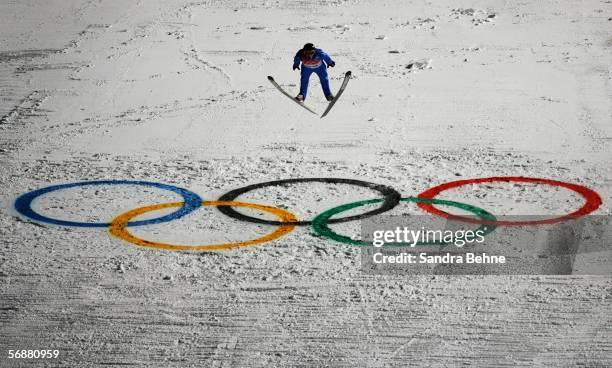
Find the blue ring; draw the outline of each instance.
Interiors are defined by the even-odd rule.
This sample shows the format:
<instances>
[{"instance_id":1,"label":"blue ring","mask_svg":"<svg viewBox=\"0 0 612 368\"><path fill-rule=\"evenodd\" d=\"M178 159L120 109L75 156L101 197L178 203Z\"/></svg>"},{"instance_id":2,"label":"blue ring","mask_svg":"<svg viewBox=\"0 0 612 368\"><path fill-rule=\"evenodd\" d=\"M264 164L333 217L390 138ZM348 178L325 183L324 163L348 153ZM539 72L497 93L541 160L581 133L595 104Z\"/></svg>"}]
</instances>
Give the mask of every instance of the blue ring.
<instances>
[{"instance_id":1,"label":"blue ring","mask_svg":"<svg viewBox=\"0 0 612 368\"><path fill-rule=\"evenodd\" d=\"M41 215L34 211L31 206L33 201L37 198L43 195L54 191L71 188L90 185L136 185L153 187L174 192L182 196L184 200L184 204L176 211L167 215L157 218L139 221L129 222L127 226L139 226L162 223L178 219L192 212L201 206L202 198L197 194L185 189L171 185L144 181L112 180L100 180L96 181L88 181L71 183L51 186L39 189L23 194L16 199L14 205L15 209L22 215L36 221L63 226L84 227L108 227L112 223L98 223L78 222L55 219Z\"/></svg>"}]
</instances>

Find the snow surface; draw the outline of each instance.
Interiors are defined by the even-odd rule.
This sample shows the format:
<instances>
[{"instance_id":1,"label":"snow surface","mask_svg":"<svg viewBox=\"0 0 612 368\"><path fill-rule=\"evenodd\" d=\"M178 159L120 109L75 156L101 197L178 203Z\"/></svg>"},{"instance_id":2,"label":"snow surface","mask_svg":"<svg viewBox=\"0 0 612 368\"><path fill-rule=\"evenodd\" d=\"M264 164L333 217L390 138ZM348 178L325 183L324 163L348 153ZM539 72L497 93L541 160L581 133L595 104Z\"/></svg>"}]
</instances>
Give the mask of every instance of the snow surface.
<instances>
[{"instance_id":1,"label":"snow surface","mask_svg":"<svg viewBox=\"0 0 612 368\"><path fill-rule=\"evenodd\" d=\"M37 363L49 367L95 367L103 364L169 367L404 366L612 366L612 283L609 276L370 276L359 271L359 250L315 236L309 227L296 228L291 234L267 244L214 253L167 251L138 247L110 236L104 229L81 229L34 223L18 215L12 206L16 196L48 185L95 179L137 179L178 185L213 201L229 190L256 183L287 178L330 177L359 179L391 186L407 197L450 180L491 176L533 176L577 183L598 191L604 202L595 214L609 215L612 196L612 3L608 1L312 1L122 1L57 0L0 2L0 317L2 366L32 366L32 361L6 361L8 349L60 349L60 358ZM140 206L181 200L177 195L162 190L129 186L100 186L51 193L34 204L41 213L68 220L108 222L121 213ZM500 215L561 215L579 207L584 200L570 191L539 185L490 184L446 191L443 198L474 204ZM308 41L327 51L337 63L330 71L334 91L348 69L354 76L343 96L324 120L285 99L265 78L271 74L285 88L297 94L298 74L290 69L294 53ZM268 233L271 227L232 220L208 206L184 218L163 224L130 229L133 234L150 240L190 244L246 240ZM303 220L334 206L377 196L372 190L345 185L310 183L260 189L238 199L286 208ZM306 103L321 112L327 106L315 77ZM423 213L413 204L403 204L388 214ZM332 228L358 235L358 222Z\"/></svg>"}]
</instances>

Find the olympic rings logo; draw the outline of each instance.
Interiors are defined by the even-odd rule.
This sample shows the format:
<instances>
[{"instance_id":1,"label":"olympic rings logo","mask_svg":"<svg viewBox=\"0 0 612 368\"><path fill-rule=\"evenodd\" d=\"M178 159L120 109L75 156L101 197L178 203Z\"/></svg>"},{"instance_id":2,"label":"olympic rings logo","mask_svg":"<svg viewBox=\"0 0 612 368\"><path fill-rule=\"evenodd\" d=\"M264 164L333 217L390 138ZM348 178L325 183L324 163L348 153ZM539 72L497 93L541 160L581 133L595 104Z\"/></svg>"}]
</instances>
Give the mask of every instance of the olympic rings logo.
<instances>
[{"instance_id":1,"label":"olympic rings logo","mask_svg":"<svg viewBox=\"0 0 612 368\"><path fill-rule=\"evenodd\" d=\"M330 228L329 224L358 220L386 212L394 208L402 202L412 202L426 212L446 218L479 225L484 234L494 231L497 226L520 226L552 224L584 216L596 210L603 202L598 193L584 186L555 180L525 177L489 177L448 182L426 190L415 197L402 197L399 192L388 186L354 179L332 178L302 178L278 180L255 184L230 191L214 201L205 201L198 194L173 185L144 181L118 180L108 180L86 181L49 186L23 194L16 199L14 205L17 212L34 221L63 226L91 228L95 227L108 228L110 235L139 246L171 250L216 251L255 245L271 241L290 233L296 226L311 226L318 235L342 243L355 246L371 245L335 232ZM444 191L471 184L490 183L497 182L513 182L546 185L568 189L580 195L585 201L581 207L570 213L554 218L532 221L498 221L492 213L469 204L434 198ZM36 212L32 207L34 201L49 193L72 188L98 185L130 185L150 187L171 191L181 196L184 201L156 204L134 209L121 214L108 223L82 222L55 219ZM239 242L199 245L184 245L155 242L140 238L129 232L128 228L162 223L180 219L203 206L215 206L222 213L235 219L254 223L272 225L277 227L274 231L255 239ZM266 205L236 201L237 197L253 190L271 186L281 186L310 182L319 182L331 184L346 184L371 189L379 193L382 197L344 204L325 211L310 220L300 220L293 214L286 210ZM269 213L277 217L276 221L252 217L236 211L234 207L252 208ZM150 219L137 221L133 219L143 214L167 208L178 208L173 213ZM380 204L378 208L360 214L343 217L333 217L347 211L370 204ZM476 218L454 215L439 209L435 205L449 206L462 209L473 214Z\"/></svg>"}]
</instances>

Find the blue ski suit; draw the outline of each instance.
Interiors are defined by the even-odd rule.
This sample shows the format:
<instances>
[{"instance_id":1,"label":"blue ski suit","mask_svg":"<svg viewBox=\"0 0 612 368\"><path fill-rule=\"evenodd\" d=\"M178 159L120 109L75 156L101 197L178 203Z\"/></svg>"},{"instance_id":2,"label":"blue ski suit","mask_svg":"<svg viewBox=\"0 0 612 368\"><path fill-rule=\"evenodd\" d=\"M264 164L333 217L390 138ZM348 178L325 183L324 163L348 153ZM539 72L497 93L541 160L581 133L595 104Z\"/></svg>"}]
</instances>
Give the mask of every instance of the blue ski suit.
<instances>
[{"instance_id":1,"label":"blue ski suit","mask_svg":"<svg viewBox=\"0 0 612 368\"><path fill-rule=\"evenodd\" d=\"M306 98L308 89L309 79L313 72L317 74L320 80L324 95L327 96L331 95L329 81L329 77L327 71L327 67L335 64L328 54L321 49L315 48L315 52L312 58L307 58L303 55L302 50L299 50L294 57L293 69L297 68L301 64L300 94Z\"/></svg>"}]
</instances>

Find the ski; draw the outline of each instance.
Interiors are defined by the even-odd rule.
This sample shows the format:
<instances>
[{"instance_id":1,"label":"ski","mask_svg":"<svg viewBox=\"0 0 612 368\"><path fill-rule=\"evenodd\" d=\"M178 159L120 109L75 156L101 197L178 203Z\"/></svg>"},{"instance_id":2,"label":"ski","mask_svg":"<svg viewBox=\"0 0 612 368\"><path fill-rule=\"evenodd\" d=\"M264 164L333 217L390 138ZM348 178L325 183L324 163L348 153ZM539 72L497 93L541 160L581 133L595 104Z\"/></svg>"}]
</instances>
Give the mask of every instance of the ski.
<instances>
[{"instance_id":1,"label":"ski","mask_svg":"<svg viewBox=\"0 0 612 368\"><path fill-rule=\"evenodd\" d=\"M287 92L276 82L272 76L267 76L268 80L282 93L296 103L317 116L317 112L312 109L304 104L304 103L297 100Z\"/></svg>"},{"instance_id":2,"label":"ski","mask_svg":"<svg viewBox=\"0 0 612 368\"><path fill-rule=\"evenodd\" d=\"M340 88L334 98L329 104L327 108L321 116L321 118L325 117L337 101L344 91L352 74L350 70L345 73L345 76Z\"/></svg>"}]
</instances>

